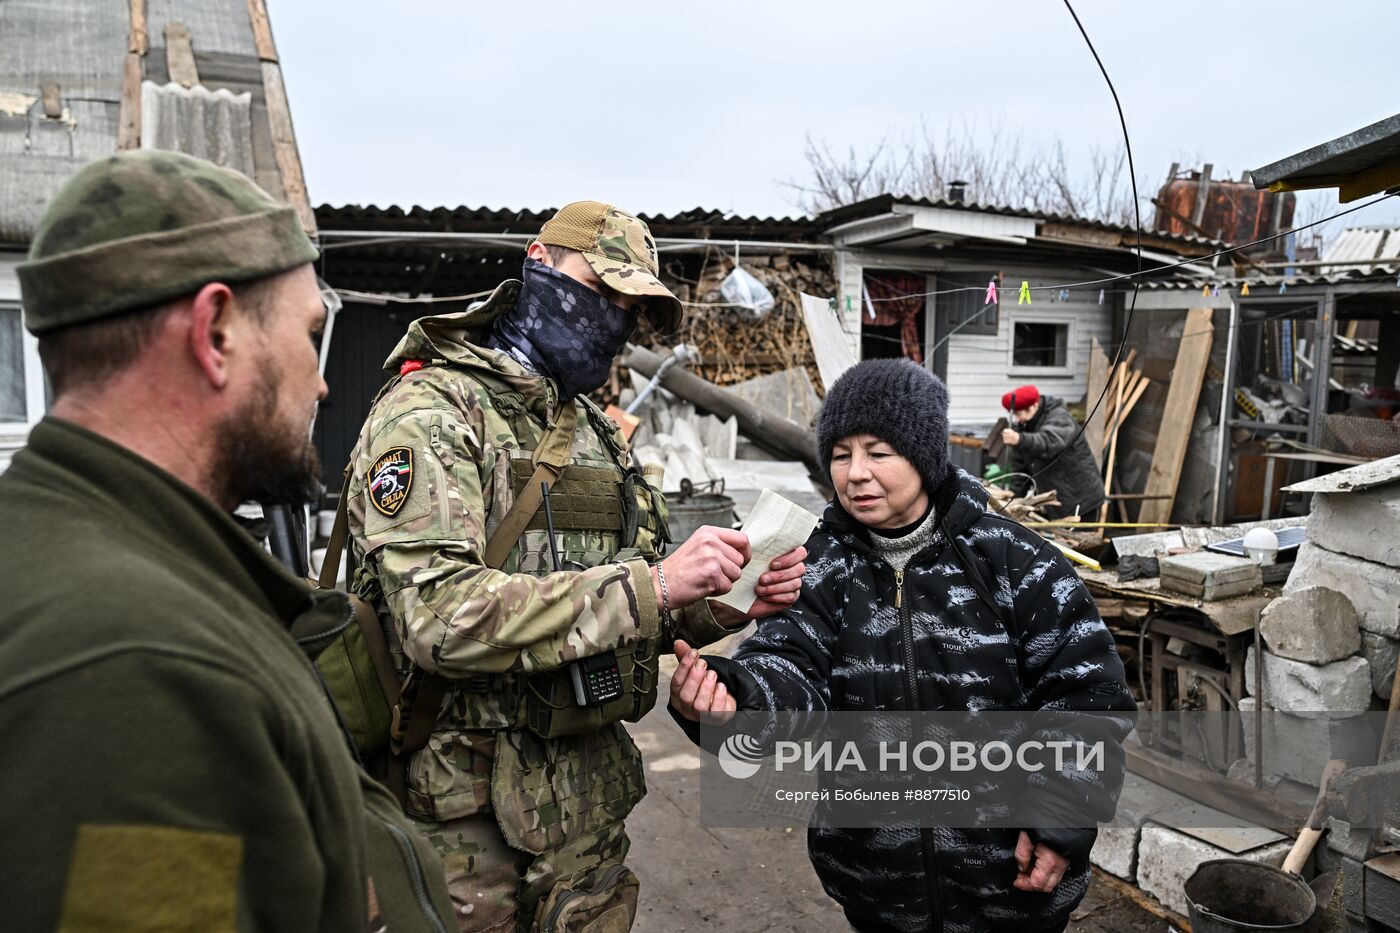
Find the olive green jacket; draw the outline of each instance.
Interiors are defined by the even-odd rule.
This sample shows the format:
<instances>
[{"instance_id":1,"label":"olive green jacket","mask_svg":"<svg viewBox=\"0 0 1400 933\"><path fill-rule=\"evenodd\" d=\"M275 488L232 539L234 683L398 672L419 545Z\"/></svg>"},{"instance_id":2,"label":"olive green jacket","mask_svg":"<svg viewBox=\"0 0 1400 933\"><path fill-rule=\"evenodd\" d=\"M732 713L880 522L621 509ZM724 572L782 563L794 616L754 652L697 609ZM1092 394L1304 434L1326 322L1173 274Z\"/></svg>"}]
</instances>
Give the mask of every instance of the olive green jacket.
<instances>
[{"instance_id":1,"label":"olive green jacket","mask_svg":"<svg viewBox=\"0 0 1400 933\"><path fill-rule=\"evenodd\" d=\"M0 481L0 560L6 582L0 608L0 798L0 897L6 930L123 930L351 931L368 929L369 878L392 930L446 930L452 916L438 859L397 812L395 801L357 766L310 660L350 619L343 593L311 593L211 501L139 456L75 425L51 418L39 423Z\"/></svg>"}]
</instances>

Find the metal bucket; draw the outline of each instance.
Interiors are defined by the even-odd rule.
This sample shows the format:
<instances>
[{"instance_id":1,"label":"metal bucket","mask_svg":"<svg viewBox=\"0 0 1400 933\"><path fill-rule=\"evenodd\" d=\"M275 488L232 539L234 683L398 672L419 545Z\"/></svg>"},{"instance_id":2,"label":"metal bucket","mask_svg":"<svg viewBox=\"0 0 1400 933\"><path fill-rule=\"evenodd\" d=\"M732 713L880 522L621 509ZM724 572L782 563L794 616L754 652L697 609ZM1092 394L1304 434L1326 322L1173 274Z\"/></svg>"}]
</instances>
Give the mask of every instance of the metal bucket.
<instances>
[{"instance_id":1,"label":"metal bucket","mask_svg":"<svg viewBox=\"0 0 1400 933\"><path fill-rule=\"evenodd\" d=\"M1184 887L1193 933L1233 933L1237 931L1296 931L1310 933L1317 927L1313 920L1317 902L1313 891L1301 878L1269 865L1240 859L1219 859L1203 862L1186 882Z\"/></svg>"},{"instance_id":2,"label":"metal bucket","mask_svg":"<svg viewBox=\"0 0 1400 933\"><path fill-rule=\"evenodd\" d=\"M734 500L727 496L713 493L696 494L682 499L681 493L666 493L669 516L668 524L673 542L671 548L678 547L701 526L708 524L731 529L734 519Z\"/></svg>"}]
</instances>

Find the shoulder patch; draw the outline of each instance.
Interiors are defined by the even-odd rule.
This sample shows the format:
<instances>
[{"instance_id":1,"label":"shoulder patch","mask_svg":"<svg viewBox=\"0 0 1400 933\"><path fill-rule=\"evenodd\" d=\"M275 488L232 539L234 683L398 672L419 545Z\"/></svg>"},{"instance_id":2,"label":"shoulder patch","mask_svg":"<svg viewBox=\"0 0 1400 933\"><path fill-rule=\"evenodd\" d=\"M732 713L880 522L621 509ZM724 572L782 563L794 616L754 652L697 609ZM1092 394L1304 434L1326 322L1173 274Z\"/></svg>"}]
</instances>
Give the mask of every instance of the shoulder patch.
<instances>
[{"instance_id":1,"label":"shoulder patch","mask_svg":"<svg viewBox=\"0 0 1400 933\"><path fill-rule=\"evenodd\" d=\"M368 491L370 499L376 509L385 516L392 517L398 513L408 499L413 479L413 451L410 447L396 446L385 451L376 458L369 473Z\"/></svg>"}]
</instances>

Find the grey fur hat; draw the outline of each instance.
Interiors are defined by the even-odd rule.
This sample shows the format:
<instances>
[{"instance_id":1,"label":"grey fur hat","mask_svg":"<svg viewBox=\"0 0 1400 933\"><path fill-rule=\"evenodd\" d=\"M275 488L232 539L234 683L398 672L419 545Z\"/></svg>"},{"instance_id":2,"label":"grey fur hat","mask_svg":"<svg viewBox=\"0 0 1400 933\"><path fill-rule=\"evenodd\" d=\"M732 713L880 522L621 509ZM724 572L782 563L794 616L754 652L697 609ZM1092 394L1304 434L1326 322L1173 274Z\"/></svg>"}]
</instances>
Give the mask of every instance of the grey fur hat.
<instances>
[{"instance_id":1,"label":"grey fur hat","mask_svg":"<svg viewBox=\"0 0 1400 933\"><path fill-rule=\"evenodd\" d=\"M900 358L864 360L843 373L828 391L817 421L818 449L823 466L829 473L833 447L838 440L855 435L870 434L882 439L913 464L924 480L926 490L932 491L942 483L948 473L948 393L941 379L912 360Z\"/></svg>"}]
</instances>

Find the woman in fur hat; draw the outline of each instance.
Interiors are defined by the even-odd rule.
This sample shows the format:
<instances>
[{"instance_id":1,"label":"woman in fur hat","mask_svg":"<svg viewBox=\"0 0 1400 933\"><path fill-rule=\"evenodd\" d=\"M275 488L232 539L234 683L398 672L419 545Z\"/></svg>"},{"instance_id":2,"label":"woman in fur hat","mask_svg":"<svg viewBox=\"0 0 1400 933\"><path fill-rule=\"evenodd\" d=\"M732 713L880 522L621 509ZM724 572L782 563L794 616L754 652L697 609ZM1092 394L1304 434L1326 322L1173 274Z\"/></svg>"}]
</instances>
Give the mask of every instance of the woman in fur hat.
<instances>
[{"instance_id":1,"label":"woman in fur hat","mask_svg":"<svg viewBox=\"0 0 1400 933\"><path fill-rule=\"evenodd\" d=\"M948 462L947 390L936 376L909 360L878 359L858 363L832 385L818 420L819 451L837 495L807 544L809 555L800 597L790 609L763 620L732 658L701 658L682 641L675 645L681 664L671 682L672 713L694 739L702 715L738 710L795 711L1079 710L1130 713L1135 709L1113 641L1083 584L1054 546L1019 524L989 511L982 485ZM814 826L809 832L809 854L825 888L859 931L1061 931L1089 885L1089 854L1098 830L1037 827L1030 822L1022 829L885 826L855 829ZM1068 794L1092 820L1111 820L1122 775L1121 739L1131 726L1131 715L1112 719L1107 768L1099 774L1056 775L1026 782L1016 812L1046 813Z\"/></svg>"}]
</instances>

